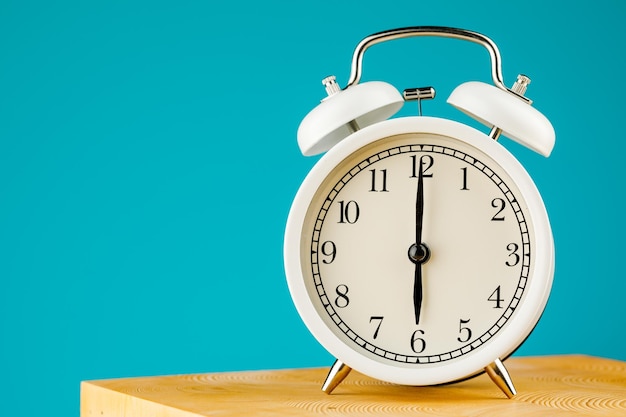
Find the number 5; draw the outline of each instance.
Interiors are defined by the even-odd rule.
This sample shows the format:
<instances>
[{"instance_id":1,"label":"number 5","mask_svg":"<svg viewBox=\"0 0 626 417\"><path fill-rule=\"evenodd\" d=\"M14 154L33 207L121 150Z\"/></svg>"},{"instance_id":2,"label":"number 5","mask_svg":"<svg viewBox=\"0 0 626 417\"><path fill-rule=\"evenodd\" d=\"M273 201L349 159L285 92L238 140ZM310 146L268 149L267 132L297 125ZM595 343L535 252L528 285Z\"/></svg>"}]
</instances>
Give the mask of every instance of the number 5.
<instances>
[{"instance_id":1,"label":"number 5","mask_svg":"<svg viewBox=\"0 0 626 417\"><path fill-rule=\"evenodd\" d=\"M470 319L466 320L460 319L459 328L459 332L462 336L457 337L457 340L462 343L469 341L471 339L472 333L471 329L469 327L465 327L462 325L470 323ZM465 332L465 336L462 335L462 333Z\"/></svg>"}]
</instances>

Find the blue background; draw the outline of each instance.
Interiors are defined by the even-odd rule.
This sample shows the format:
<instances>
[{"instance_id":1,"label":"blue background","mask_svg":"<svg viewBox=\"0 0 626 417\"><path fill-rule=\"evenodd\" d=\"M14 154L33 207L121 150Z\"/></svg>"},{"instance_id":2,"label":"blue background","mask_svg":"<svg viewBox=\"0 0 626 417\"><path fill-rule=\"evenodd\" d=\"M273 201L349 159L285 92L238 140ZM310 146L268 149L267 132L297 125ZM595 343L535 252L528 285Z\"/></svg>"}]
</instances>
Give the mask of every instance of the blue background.
<instances>
[{"instance_id":1,"label":"blue background","mask_svg":"<svg viewBox=\"0 0 626 417\"><path fill-rule=\"evenodd\" d=\"M90 2L2 1L0 5L0 396L5 416L78 415L80 380L150 375L321 366L333 361L305 329L290 300L282 267L282 237L290 203L300 183L317 158L301 157L294 137L300 120L325 96L320 79L335 73L341 86L347 81L352 51L362 37L381 30L412 25L457 26L481 32L494 39L502 51L504 79L510 85L520 71L533 77L528 94L556 128L558 144L548 160L505 139L500 140L525 164L543 194L552 222L558 254L553 292L541 322L518 355L582 353L626 360L624 341L626 311L623 238L626 233L624 190L624 106L626 65L623 51L625 8L619 1L594 1L575 6L570 2L526 1L523 7L514 2L331 1L299 2L104 1ZM424 104L425 114L470 121L444 102L453 87L467 80L490 81L488 54L478 45L445 39L408 39L374 47L365 55L364 80L384 79L400 89L433 84L438 90L438 99ZM402 114L415 113L408 104Z\"/></svg>"}]
</instances>

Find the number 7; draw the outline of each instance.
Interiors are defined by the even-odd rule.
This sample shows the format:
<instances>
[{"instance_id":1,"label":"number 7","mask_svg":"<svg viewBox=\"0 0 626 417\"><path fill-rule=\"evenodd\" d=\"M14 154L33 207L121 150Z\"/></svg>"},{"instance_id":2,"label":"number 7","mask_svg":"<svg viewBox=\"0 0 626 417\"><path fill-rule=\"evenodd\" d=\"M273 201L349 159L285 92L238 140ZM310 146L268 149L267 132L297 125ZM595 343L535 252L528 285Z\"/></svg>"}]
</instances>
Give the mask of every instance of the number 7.
<instances>
[{"instance_id":1,"label":"number 7","mask_svg":"<svg viewBox=\"0 0 626 417\"><path fill-rule=\"evenodd\" d=\"M376 339L378 335L382 322L384 318L383 316L371 316L370 319L370 323L373 321L378 321L378 324L374 333L373 338Z\"/></svg>"}]
</instances>

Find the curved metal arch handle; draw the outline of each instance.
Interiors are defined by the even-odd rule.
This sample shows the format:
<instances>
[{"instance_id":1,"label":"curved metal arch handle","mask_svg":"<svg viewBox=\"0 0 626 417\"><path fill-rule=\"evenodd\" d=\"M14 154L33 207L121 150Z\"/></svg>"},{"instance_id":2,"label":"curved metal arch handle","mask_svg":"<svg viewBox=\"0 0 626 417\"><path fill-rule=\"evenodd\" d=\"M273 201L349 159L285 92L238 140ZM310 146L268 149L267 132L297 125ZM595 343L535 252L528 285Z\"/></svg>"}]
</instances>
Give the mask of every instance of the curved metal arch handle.
<instances>
[{"instance_id":1,"label":"curved metal arch handle","mask_svg":"<svg viewBox=\"0 0 626 417\"><path fill-rule=\"evenodd\" d=\"M510 92L527 101L527 99L504 85L501 67L501 58L500 53L495 43L489 38L479 33L467 30L449 27L431 26L417 26L394 29L380 32L368 36L359 42L353 54L350 77L345 89L355 84L359 83L362 73L362 62L364 53L370 46L387 41L404 38L422 36L429 36L451 38L469 41L484 46L488 51L491 58L491 73L494 85L505 91Z\"/></svg>"}]
</instances>

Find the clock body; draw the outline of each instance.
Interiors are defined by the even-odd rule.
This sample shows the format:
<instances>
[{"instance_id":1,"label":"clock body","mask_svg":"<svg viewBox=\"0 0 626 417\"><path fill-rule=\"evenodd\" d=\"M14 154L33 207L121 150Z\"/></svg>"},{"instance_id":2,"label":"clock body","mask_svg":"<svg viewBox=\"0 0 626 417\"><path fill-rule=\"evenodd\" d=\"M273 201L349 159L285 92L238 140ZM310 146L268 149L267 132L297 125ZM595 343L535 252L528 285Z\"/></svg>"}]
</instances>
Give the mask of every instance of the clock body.
<instances>
[{"instance_id":1,"label":"clock body","mask_svg":"<svg viewBox=\"0 0 626 417\"><path fill-rule=\"evenodd\" d=\"M383 121L357 131L330 149L315 165L298 190L288 217L284 245L285 268L289 289L299 314L316 339L336 358L352 368L380 380L407 385L427 385L445 383L473 376L497 359L505 359L527 338L542 314L550 292L554 269L554 247L548 216L536 186L520 163L501 145L476 129L450 120L428 117L408 117ZM421 239L428 248L429 258L420 265L420 295L419 317L415 302L416 265L408 254L416 242L416 221L421 221ZM415 219L419 187L422 195L420 220Z\"/></svg>"}]
</instances>

